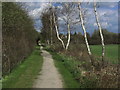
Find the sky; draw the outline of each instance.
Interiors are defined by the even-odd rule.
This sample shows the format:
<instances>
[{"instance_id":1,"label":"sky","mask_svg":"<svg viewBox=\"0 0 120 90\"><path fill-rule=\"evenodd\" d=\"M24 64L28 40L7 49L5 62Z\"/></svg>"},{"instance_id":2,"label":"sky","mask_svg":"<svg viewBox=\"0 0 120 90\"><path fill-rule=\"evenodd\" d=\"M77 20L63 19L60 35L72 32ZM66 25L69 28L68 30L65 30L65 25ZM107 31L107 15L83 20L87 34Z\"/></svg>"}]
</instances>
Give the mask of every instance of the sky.
<instances>
[{"instance_id":1,"label":"sky","mask_svg":"<svg viewBox=\"0 0 120 90\"><path fill-rule=\"evenodd\" d=\"M118 33L118 3L116 2L100 2L96 4L100 5L99 6L99 8L97 8L97 11L99 16L99 20L102 27L103 28L104 28L111 32ZM34 25L36 30L39 31L40 31L40 29L42 26L41 19L40 21L40 16L42 12L45 8L49 7L49 3L43 2L27 2L24 4L26 9L27 9L29 16L33 19L35 23ZM87 11L86 18L85 16L86 20L85 19L86 23L85 24L87 32L91 34L95 31L94 30L98 28L95 20L95 16L93 11L94 11L93 7L93 3L92 2L88 4L87 5L85 1L82 6L82 8L86 9ZM83 33L82 28L81 30L81 26L82 25L78 24L76 25L75 26L75 31L74 29L73 33L74 31ZM62 16L57 17L61 20L59 21L60 25L60 28L58 28L62 31L66 28L62 28L63 22L62 17L64 16ZM62 6L57 3L52 4L57 7L62 9Z\"/></svg>"}]
</instances>

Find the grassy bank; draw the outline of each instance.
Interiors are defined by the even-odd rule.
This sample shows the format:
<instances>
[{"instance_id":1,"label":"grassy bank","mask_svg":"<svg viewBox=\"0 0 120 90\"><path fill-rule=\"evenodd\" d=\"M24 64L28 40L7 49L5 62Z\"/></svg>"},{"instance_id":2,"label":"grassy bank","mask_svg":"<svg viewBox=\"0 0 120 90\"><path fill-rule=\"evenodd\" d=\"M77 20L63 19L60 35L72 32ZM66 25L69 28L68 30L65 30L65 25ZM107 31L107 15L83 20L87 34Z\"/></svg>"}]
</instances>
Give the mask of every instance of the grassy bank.
<instances>
[{"instance_id":1,"label":"grassy bank","mask_svg":"<svg viewBox=\"0 0 120 90\"><path fill-rule=\"evenodd\" d=\"M3 88L31 88L34 82L34 80L37 76L39 72L40 71L42 66L43 60L42 56L40 54L39 47L37 47L29 57L22 63L17 67L7 76L5 76L5 78L3 80Z\"/></svg>"},{"instance_id":2,"label":"grassy bank","mask_svg":"<svg viewBox=\"0 0 120 90\"><path fill-rule=\"evenodd\" d=\"M105 51L106 49L105 53L105 57L113 63L118 63L118 46L120 45L105 45ZM101 56L102 54L102 49L101 45L91 45L91 49L93 54L97 56Z\"/></svg>"}]
</instances>

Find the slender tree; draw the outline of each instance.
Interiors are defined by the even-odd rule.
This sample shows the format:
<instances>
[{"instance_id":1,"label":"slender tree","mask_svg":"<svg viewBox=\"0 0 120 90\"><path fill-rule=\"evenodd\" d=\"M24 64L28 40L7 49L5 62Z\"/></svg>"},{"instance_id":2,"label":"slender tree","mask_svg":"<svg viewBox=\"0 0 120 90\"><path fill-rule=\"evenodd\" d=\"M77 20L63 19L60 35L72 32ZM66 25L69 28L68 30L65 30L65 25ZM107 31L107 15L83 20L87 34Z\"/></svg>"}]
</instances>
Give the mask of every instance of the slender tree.
<instances>
[{"instance_id":1,"label":"slender tree","mask_svg":"<svg viewBox=\"0 0 120 90\"><path fill-rule=\"evenodd\" d=\"M61 11L61 15L63 16L62 19L65 23L66 26L67 24L67 36L68 34L67 39L67 43L65 49L68 50L69 44L70 46L71 34L71 29L74 24L78 22L74 22L75 17L74 19L75 14L74 16L75 8L74 9L75 4L73 3L65 3L61 5L63 6L61 7L63 7Z\"/></svg>"},{"instance_id":2,"label":"slender tree","mask_svg":"<svg viewBox=\"0 0 120 90\"><path fill-rule=\"evenodd\" d=\"M65 45L63 41L60 37L59 34L58 27L56 22L55 11L53 11L53 19L54 23L57 36L58 39L61 43L64 49L65 49Z\"/></svg>"},{"instance_id":3,"label":"slender tree","mask_svg":"<svg viewBox=\"0 0 120 90\"><path fill-rule=\"evenodd\" d=\"M52 22L53 24L52 19L53 21L52 17L53 18L51 14L50 19L50 23L51 25L50 24L51 34L51 46L53 43L53 39L52 34L53 28L52 25L53 26Z\"/></svg>"},{"instance_id":4,"label":"slender tree","mask_svg":"<svg viewBox=\"0 0 120 90\"><path fill-rule=\"evenodd\" d=\"M87 36L86 29L84 23L83 15L82 12L81 3L79 1L78 5L79 15L81 23L81 26L84 32L84 37L87 49L88 53L89 54L92 65L94 66L94 63L92 57L91 59L92 56L90 55L92 55L88 41Z\"/></svg>"},{"instance_id":5,"label":"slender tree","mask_svg":"<svg viewBox=\"0 0 120 90\"><path fill-rule=\"evenodd\" d=\"M68 34L67 38L67 42L65 46L65 44L61 37L60 38L58 27L57 21L58 19L57 20L58 14L56 13L58 8L53 7L51 3L50 2L50 7L55 10L51 10L52 16L51 15L50 20L51 22L53 17L53 23L55 27L55 29L57 36L58 39L61 43L64 49L68 50L69 44L70 46L71 34L71 29L72 25L77 23L80 21L74 22L72 21L74 21L73 17L74 13L73 15L74 8L74 4L72 3L66 3L62 4L64 3L61 4L63 8L64 9L61 9L59 14L63 15L62 21L63 20L64 21L66 26L67 26L67 36ZM52 31L52 26L51 29ZM51 23L52 25L52 22ZM52 37L51 38L52 40Z\"/></svg>"},{"instance_id":6,"label":"slender tree","mask_svg":"<svg viewBox=\"0 0 120 90\"><path fill-rule=\"evenodd\" d=\"M68 34L68 38L66 48L67 51L68 49L69 44L70 45L71 36L70 25L68 22L67 26Z\"/></svg>"},{"instance_id":7,"label":"slender tree","mask_svg":"<svg viewBox=\"0 0 120 90\"><path fill-rule=\"evenodd\" d=\"M104 60L105 50L104 39L101 26L99 22L99 18L98 15L97 10L96 6L97 8L97 4L98 3L94 2L94 10L96 21L100 34L102 46L102 63L104 67Z\"/></svg>"}]
</instances>

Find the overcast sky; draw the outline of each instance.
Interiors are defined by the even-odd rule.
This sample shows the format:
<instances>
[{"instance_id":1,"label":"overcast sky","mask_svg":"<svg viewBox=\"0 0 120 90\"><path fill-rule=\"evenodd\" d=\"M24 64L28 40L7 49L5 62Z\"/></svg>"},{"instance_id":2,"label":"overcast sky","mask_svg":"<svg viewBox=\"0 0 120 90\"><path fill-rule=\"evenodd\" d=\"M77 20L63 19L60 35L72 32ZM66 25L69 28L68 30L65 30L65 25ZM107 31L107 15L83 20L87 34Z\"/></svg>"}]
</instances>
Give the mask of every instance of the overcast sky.
<instances>
[{"instance_id":1,"label":"overcast sky","mask_svg":"<svg viewBox=\"0 0 120 90\"><path fill-rule=\"evenodd\" d=\"M118 33L118 3L116 2L117 3L113 2L101 2L97 4L101 7L97 8L97 9L99 16L99 18L102 28L106 28L107 30L111 32ZM27 2L26 1L25 6L28 11L29 16L33 19L34 19L35 23L35 27L37 31L40 31L40 27L42 26L40 19L41 12L47 7L49 6L49 4L44 2ZM93 10L93 3L88 4L90 5L83 5L86 4L85 2L82 6L82 8L86 8L87 10L87 14L86 18L87 20L86 24L87 32L89 32L91 34L93 33L96 28L97 30L97 24L96 26L95 18ZM81 27L80 25L76 25L75 28L76 26L76 31L78 32L82 32ZM54 2L54 6L59 6L57 7L62 8L59 4L55 3ZM63 29L65 28L61 28L59 29ZM60 16L59 18L61 18Z\"/></svg>"}]
</instances>

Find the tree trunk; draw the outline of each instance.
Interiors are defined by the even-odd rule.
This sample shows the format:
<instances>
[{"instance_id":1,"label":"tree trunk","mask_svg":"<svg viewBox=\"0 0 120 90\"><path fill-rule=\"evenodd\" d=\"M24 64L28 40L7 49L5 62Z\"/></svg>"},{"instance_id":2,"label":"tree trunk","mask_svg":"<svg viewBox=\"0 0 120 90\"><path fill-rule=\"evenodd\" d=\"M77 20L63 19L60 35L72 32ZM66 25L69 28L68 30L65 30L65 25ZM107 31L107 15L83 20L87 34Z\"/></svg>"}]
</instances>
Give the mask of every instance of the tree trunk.
<instances>
[{"instance_id":1,"label":"tree trunk","mask_svg":"<svg viewBox=\"0 0 120 90\"><path fill-rule=\"evenodd\" d=\"M89 44L88 43L87 35L86 30L84 24L84 22L81 8L81 3L78 3L79 15L81 23L82 28L84 32L84 37L87 49L87 50L90 57L91 63L94 67L94 62L91 55L92 55Z\"/></svg>"},{"instance_id":2,"label":"tree trunk","mask_svg":"<svg viewBox=\"0 0 120 90\"><path fill-rule=\"evenodd\" d=\"M51 26L50 25L51 31L51 46L53 44L52 35L52 30L53 32L52 27L52 16L50 16L50 20Z\"/></svg>"},{"instance_id":3,"label":"tree trunk","mask_svg":"<svg viewBox=\"0 0 120 90\"><path fill-rule=\"evenodd\" d=\"M101 39L102 47L102 63L104 67L104 60L105 50L104 39L101 26L99 22L97 11L96 6L96 2L94 2L94 10L96 21L97 25L99 29Z\"/></svg>"},{"instance_id":4,"label":"tree trunk","mask_svg":"<svg viewBox=\"0 0 120 90\"><path fill-rule=\"evenodd\" d=\"M70 43L71 35L70 30L70 26L68 22L67 26L68 32L68 39L66 47L66 51L68 48Z\"/></svg>"},{"instance_id":5,"label":"tree trunk","mask_svg":"<svg viewBox=\"0 0 120 90\"><path fill-rule=\"evenodd\" d=\"M91 56L91 52L88 42L86 30L84 25L83 14L82 16L81 4L79 2L78 6L79 12L80 10L79 14L81 22L81 25L84 32L84 36L87 48L89 56L90 54Z\"/></svg>"},{"instance_id":6,"label":"tree trunk","mask_svg":"<svg viewBox=\"0 0 120 90\"><path fill-rule=\"evenodd\" d=\"M9 57L8 59L8 63L9 67L8 72L9 74L11 71L11 63Z\"/></svg>"},{"instance_id":7,"label":"tree trunk","mask_svg":"<svg viewBox=\"0 0 120 90\"><path fill-rule=\"evenodd\" d=\"M56 22L54 13L53 11L53 16L55 27L55 28L57 35L58 40L60 41L64 49L65 49L65 45L63 41L59 36L58 28Z\"/></svg>"}]
</instances>

